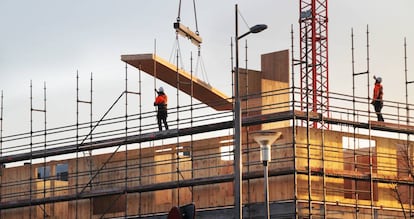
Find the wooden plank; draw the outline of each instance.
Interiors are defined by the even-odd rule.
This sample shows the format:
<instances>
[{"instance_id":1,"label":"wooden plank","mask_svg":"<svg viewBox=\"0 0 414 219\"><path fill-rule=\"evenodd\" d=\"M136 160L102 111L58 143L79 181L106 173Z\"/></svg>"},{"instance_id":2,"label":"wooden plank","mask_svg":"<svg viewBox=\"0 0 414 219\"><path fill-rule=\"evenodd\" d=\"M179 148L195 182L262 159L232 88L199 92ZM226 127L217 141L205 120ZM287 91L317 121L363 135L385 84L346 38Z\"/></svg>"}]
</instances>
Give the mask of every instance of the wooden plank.
<instances>
[{"instance_id":1,"label":"wooden plank","mask_svg":"<svg viewBox=\"0 0 414 219\"><path fill-rule=\"evenodd\" d=\"M221 92L205 82L183 70L178 68L174 65L163 59L153 54L138 54L136 55L122 55L121 60L147 73L152 76L157 78L176 88L179 87L180 90L189 95L193 94L193 97L216 110L231 110L233 105L231 99ZM193 85L193 92L191 90L191 82ZM177 72L178 74L178 81L177 78Z\"/></svg>"}]
</instances>

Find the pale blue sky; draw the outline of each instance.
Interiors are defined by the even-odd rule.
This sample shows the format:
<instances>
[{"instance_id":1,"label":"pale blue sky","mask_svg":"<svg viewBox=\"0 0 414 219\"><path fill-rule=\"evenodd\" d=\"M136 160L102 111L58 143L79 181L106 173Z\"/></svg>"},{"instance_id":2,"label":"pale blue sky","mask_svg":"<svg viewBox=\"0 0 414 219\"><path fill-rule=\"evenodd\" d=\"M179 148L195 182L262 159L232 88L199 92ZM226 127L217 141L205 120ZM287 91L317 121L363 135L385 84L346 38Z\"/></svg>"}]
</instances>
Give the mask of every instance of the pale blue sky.
<instances>
[{"instance_id":1,"label":"pale blue sky","mask_svg":"<svg viewBox=\"0 0 414 219\"><path fill-rule=\"evenodd\" d=\"M178 15L178 0L59 0L0 0L0 88L4 93L4 134L29 131L30 111L29 102L29 81L33 80L35 103L37 107L41 107L43 81L47 82L48 110L48 123L50 127L75 123L76 73L77 69L81 78L81 97L87 98L89 94L89 73L94 72L94 93L95 119L100 117L124 89L125 64L119 59L121 54L153 53L155 38L157 43L157 55L169 60L175 40L175 32L172 26ZM351 29L354 27L357 71L365 71L366 25L370 27L370 68L372 73L378 74L384 78L385 99L404 102L404 76L403 39L407 37L409 77L414 81L414 76L411 70L414 51L414 29L411 22L414 18L414 1L410 0L387 1L383 0L338 0L329 2L329 53L330 91L352 94L351 59ZM249 50L249 68L259 69L260 54L286 49L290 49L290 26L294 27L296 49L299 44L297 35L298 31L299 0L230 0L196 0L199 31L204 41L202 48L202 56L210 84L231 96L230 38L234 35L234 6L237 2L242 15L250 26L260 23L265 23L270 27L265 32L247 37ZM192 0L182 0L181 22L195 30ZM145 76L143 85L144 110L152 110L153 80ZM184 66L188 71L191 51L196 56L196 48L186 40L181 38L180 43ZM364 77L357 86L357 95L366 97L366 82ZM137 71L129 67L131 89L136 89ZM240 19L240 33L248 29ZM414 95L410 96L410 102L414 101ZM170 105L175 99L172 94ZM244 54L240 59L243 64ZM167 91L173 88L166 86ZM244 47L244 40L240 44ZM135 107L132 100L131 107Z\"/></svg>"}]
</instances>

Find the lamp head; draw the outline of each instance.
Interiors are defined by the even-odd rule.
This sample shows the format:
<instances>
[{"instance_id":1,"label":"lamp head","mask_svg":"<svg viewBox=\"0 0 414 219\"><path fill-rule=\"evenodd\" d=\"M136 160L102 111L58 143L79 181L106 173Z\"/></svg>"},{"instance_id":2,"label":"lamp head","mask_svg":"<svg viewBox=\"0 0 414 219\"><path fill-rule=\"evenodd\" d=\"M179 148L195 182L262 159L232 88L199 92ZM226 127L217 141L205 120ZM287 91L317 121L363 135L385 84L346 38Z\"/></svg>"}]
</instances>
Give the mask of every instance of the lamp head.
<instances>
[{"instance_id":1,"label":"lamp head","mask_svg":"<svg viewBox=\"0 0 414 219\"><path fill-rule=\"evenodd\" d=\"M263 24L260 24L256 25L250 28L250 32L253 33L258 33L266 29L267 29L267 25Z\"/></svg>"},{"instance_id":2,"label":"lamp head","mask_svg":"<svg viewBox=\"0 0 414 219\"><path fill-rule=\"evenodd\" d=\"M271 160L271 144L277 139L281 136L281 132L277 132L268 130L270 131L260 131L254 132L252 133L255 141L260 145L260 160L263 162L270 162Z\"/></svg>"}]
</instances>

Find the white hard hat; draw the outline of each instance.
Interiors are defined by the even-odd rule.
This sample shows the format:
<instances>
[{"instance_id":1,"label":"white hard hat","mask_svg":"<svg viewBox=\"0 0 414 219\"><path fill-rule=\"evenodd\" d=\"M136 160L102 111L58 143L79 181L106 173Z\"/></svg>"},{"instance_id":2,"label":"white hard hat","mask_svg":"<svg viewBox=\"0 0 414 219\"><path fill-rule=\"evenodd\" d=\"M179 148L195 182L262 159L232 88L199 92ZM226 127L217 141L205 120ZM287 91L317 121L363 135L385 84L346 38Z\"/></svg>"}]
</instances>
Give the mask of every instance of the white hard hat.
<instances>
[{"instance_id":1,"label":"white hard hat","mask_svg":"<svg viewBox=\"0 0 414 219\"><path fill-rule=\"evenodd\" d=\"M381 83L382 82L382 78L380 77L376 77L376 82Z\"/></svg>"},{"instance_id":2,"label":"white hard hat","mask_svg":"<svg viewBox=\"0 0 414 219\"><path fill-rule=\"evenodd\" d=\"M162 86L160 88L159 86L158 92L164 92L164 90Z\"/></svg>"}]
</instances>

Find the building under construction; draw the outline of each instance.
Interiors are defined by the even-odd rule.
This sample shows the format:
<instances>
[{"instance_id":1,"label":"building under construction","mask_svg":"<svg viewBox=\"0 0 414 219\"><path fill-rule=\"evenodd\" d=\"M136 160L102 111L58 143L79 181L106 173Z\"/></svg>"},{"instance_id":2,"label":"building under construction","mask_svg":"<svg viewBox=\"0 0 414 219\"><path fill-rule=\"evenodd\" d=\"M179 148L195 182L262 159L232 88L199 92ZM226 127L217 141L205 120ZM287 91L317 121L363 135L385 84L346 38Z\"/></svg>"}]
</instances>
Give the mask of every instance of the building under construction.
<instances>
[{"instance_id":1,"label":"building under construction","mask_svg":"<svg viewBox=\"0 0 414 219\"><path fill-rule=\"evenodd\" d=\"M100 120L53 128L46 128L46 115L44 130L7 136L2 136L3 126L0 130L1 173L0 196L0 218L165 218L174 206L183 207L193 204L196 210L195 218L232 218L237 207L236 199L241 198L243 218L264 218L267 193L271 218L410 218L414 215L413 142L409 140L414 131L410 111L414 108L413 104L388 101L383 102L387 111L384 116L386 122L377 122L368 97L327 92L327 70L322 67L327 60L317 59L323 63L312 63L312 57L306 59L310 50L304 45L299 59L294 59L292 50L285 50L261 55L261 70L239 69L239 85L241 104L241 154L242 190L239 198L234 188L237 183L235 179L234 110L234 97L228 97L213 87L175 65L153 54L122 55L121 59L128 66L138 69L138 74L147 74L168 84L191 99L191 105L169 106L169 114L176 115L176 120L169 119L170 130L160 131L154 122L155 112L128 113L115 117L102 116ZM253 137L264 130L282 134L271 146L271 158L267 178L261 158L260 146ZM124 92L115 101L113 106L124 100L127 107L128 95L141 95L140 91L129 91L126 85ZM372 81L368 70L361 73L352 72L353 79L365 74L368 84ZM44 109L31 108L31 114L46 114L46 103ZM317 79L318 73L309 78L313 69L322 70L322 80ZM294 78L300 68L301 85L296 86ZM92 104L92 99L87 101L77 98L77 104ZM318 80L313 88L309 80ZM265 189L265 178L270 188ZM305 45L312 41L304 40ZM406 86L412 83L406 80ZM191 218L187 215L181 218Z\"/></svg>"}]
</instances>

